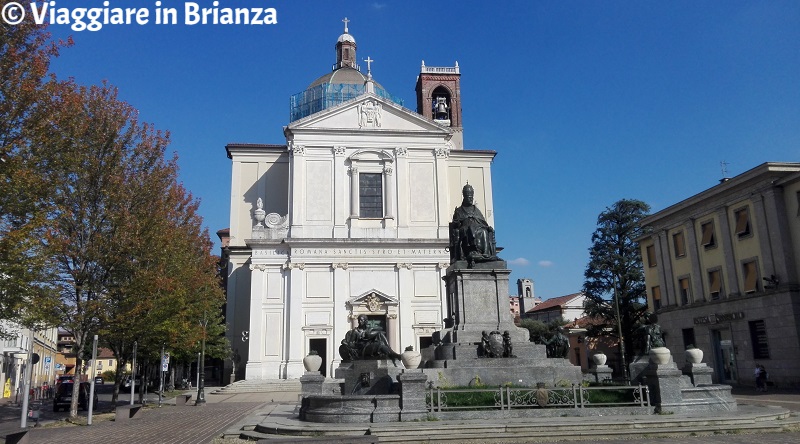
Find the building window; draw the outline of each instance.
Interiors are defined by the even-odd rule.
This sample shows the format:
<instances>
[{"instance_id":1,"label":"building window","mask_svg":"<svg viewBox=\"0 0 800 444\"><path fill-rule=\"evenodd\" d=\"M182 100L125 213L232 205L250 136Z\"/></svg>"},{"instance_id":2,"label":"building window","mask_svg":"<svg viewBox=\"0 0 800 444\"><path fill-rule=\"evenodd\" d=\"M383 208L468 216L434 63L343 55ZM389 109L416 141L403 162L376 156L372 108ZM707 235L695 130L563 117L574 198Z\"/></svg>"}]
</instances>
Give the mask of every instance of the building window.
<instances>
[{"instance_id":1,"label":"building window","mask_svg":"<svg viewBox=\"0 0 800 444\"><path fill-rule=\"evenodd\" d=\"M720 299L722 290L721 279L721 270L717 269L708 272L709 289L710 295L712 300L716 300Z\"/></svg>"},{"instance_id":2,"label":"building window","mask_svg":"<svg viewBox=\"0 0 800 444\"><path fill-rule=\"evenodd\" d=\"M648 266L652 268L657 266L657 262L656 258L655 249L654 245L648 245L646 248L647 259L648 261Z\"/></svg>"},{"instance_id":3,"label":"building window","mask_svg":"<svg viewBox=\"0 0 800 444\"><path fill-rule=\"evenodd\" d=\"M682 231L673 234L673 241L674 253L676 258L684 257L686 254L684 235Z\"/></svg>"},{"instance_id":4,"label":"building window","mask_svg":"<svg viewBox=\"0 0 800 444\"><path fill-rule=\"evenodd\" d=\"M378 173L361 173L359 176L359 216L362 218L383 218L383 201L382 174Z\"/></svg>"},{"instance_id":5,"label":"building window","mask_svg":"<svg viewBox=\"0 0 800 444\"><path fill-rule=\"evenodd\" d=\"M743 273L744 281L744 289L745 293L752 293L758 291L758 277L757 264L755 260L751 260L742 264Z\"/></svg>"},{"instance_id":6,"label":"building window","mask_svg":"<svg viewBox=\"0 0 800 444\"><path fill-rule=\"evenodd\" d=\"M738 237L741 238L749 236L751 233L751 227L749 213L748 209L749 208L745 207L735 211L735 215L736 223L735 232Z\"/></svg>"},{"instance_id":7,"label":"building window","mask_svg":"<svg viewBox=\"0 0 800 444\"><path fill-rule=\"evenodd\" d=\"M113 360L109 359L108 362L108 366L112 366L113 362Z\"/></svg>"},{"instance_id":8,"label":"building window","mask_svg":"<svg viewBox=\"0 0 800 444\"><path fill-rule=\"evenodd\" d=\"M681 278L678 280L678 284L681 300L681 305L688 305L691 301L690 282L688 277L686 278Z\"/></svg>"},{"instance_id":9,"label":"building window","mask_svg":"<svg viewBox=\"0 0 800 444\"><path fill-rule=\"evenodd\" d=\"M696 346L694 328L687 328L682 330L683 339L683 343L684 349L688 348L690 346Z\"/></svg>"},{"instance_id":10,"label":"building window","mask_svg":"<svg viewBox=\"0 0 800 444\"><path fill-rule=\"evenodd\" d=\"M701 245L707 249L714 248L716 244L713 220L701 224L702 238Z\"/></svg>"},{"instance_id":11,"label":"building window","mask_svg":"<svg viewBox=\"0 0 800 444\"><path fill-rule=\"evenodd\" d=\"M651 291L653 299L653 306L654 310L658 310L662 307L660 286L655 286L651 288Z\"/></svg>"},{"instance_id":12,"label":"building window","mask_svg":"<svg viewBox=\"0 0 800 444\"><path fill-rule=\"evenodd\" d=\"M753 359L769 359L770 357L768 341L765 324L764 320L757 320L755 321L750 321L749 324L751 338L751 342L753 347Z\"/></svg>"}]
</instances>

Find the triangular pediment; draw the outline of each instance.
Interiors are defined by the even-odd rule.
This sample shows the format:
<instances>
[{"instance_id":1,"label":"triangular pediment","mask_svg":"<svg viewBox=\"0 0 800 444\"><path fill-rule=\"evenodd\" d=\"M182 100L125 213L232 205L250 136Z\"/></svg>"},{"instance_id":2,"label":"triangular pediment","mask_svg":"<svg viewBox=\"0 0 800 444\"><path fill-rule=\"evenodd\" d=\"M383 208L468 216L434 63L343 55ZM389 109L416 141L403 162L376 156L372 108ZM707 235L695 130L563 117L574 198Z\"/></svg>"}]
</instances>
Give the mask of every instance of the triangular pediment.
<instances>
[{"instance_id":1,"label":"triangular pediment","mask_svg":"<svg viewBox=\"0 0 800 444\"><path fill-rule=\"evenodd\" d=\"M377 290L372 289L356 297L351 298L347 303L351 306L370 304L370 303L375 304L396 305L400 302L398 300Z\"/></svg>"},{"instance_id":2,"label":"triangular pediment","mask_svg":"<svg viewBox=\"0 0 800 444\"><path fill-rule=\"evenodd\" d=\"M367 93L351 100L308 116L291 123L287 128L288 130L317 129L374 132L405 132L438 133L442 135L452 134L452 130L390 101L371 93Z\"/></svg>"}]
</instances>

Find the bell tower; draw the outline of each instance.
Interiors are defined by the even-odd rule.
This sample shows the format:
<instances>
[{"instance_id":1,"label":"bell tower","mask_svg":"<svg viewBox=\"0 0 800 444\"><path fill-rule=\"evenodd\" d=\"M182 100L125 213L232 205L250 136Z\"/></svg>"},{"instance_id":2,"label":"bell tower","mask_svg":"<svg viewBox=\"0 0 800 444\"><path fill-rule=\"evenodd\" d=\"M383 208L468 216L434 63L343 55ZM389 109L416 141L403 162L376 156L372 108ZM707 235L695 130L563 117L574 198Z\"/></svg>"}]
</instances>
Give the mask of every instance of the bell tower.
<instances>
[{"instance_id":1,"label":"bell tower","mask_svg":"<svg viewBox=\"0 0 800 444\"><path fill-rule=\"evenodd\" d=\"M416 88L417 98L417 112L426 117L433 120L443 126L450 127L455 131L452 140L455 149L463 149L463 134L460 93L460 70L457 61L453 67L429 67L422 61L421 70L417 80Z\"/></svg>"}]
</instances>

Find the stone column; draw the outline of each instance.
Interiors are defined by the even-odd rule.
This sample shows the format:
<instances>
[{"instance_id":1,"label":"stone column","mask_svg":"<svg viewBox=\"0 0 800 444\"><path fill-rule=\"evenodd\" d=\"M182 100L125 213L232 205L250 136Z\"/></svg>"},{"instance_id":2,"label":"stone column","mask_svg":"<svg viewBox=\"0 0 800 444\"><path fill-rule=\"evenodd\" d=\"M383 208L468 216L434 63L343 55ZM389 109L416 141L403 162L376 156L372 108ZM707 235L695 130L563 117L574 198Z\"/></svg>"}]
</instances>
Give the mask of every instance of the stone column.
<instances>
[{"instance_id":1,"label":"stone column","mask_svg":"<svg viewBox=\"0 0 800 444\"><path fill-rule=\"evenodd\" d=\"M343 146L334 146L334 172L333 176L334 208L334 238L347 237L346 223L349 213L349 208L347 204L346 183L345 185L347 168L344 163L345 161L346 148Z\"/></svg>"},{"instance_id":2,"label":"stone column","mask_svg":"<svg viewBox=\"0 0 800 444\"><path fill-rule=\"evenodd\" d=\"M384 167L383 171L384 181L386 188L384 195L385 201L385 206L384 219L395 219L394 204L396 199L395 192L395 188L393 170L393 166L389 164Z\"/></svg>"},{"instance_id":3,"label":"stone column","mask_svg":"<svg viewBox=\"0 0 800 444\"><path fill-rule=\"evenodd\" d=\"M672 256L670 252L669 243L666 230L659 231L654 240L657 250L662 253L657 256L661 261L661 267L657 267L659 278L659 285L661 286L662 302L662 306L670 305L673 303L677 305L678 299L673 289L674 288L672 266Z\"/></svg>"},{"instance_id":4,"label":"stone column","mask_svg":"<svg viewBox=\"0 0 800 444\"><path fill-rule=\"evenodd\" d=\"M284 365L286 378L298 378L304 374L304 368L302 362L306 348L304 343L305 339L305 334L301 327L305 325L302 314L302 302L305 292L305 282L304 263L292 262L287 266L290 270L288 303L286 307L286 318L284 332L288 340L284 344L283 354L285 358Z\"/></svg>"},{"instance_id":5,"label":"stone column","mask_svg":"<svg viewBox=\"0 0 800 444\"><path fill-rule=\"evenodd\" d=\"M402 353L406 346L412 345L416 348L413 329L410 327L414 322L414 315L411 304L411 300L414 295L414 279L411 263L397 263L398 273L398 295L402 295L403 297L398 296L399 304L398 309L401 322L397 322L397 324L403 324L409 327L399 332L398 343L394 349L397 353Z\"/></svg>"},{"instance_id":6,"label":"stone column","mask_svg":"<svg viewBox=\"0 0 800 444\"><path fill-rule=\"evenodd\" d=\"M292 206L291 211L291 236L302 236L302 228L305 224L305 214L304 207L306 203L305 188L306 169L305 154L305 147L301 145L297 145L290 143L290 150L292 166L291 169L291 190L290 188Z\"/></svg>"},{"instance_id":7,"label":"stone column","mask_svg":"<svg viewBox=\"0 0 800 444\"><path fill-rule=\"evenodd\" d=\"M263 377L263 372L262 363L265 348L262 328L264 320L263 300L264 301L266 281L265 276L265 271L267 267L265 264L250 264L251 276L251 282L249 308L249 321L248 358L245 369L245 373L247 377L259 379Z\"/></svg>"}]
</instances>

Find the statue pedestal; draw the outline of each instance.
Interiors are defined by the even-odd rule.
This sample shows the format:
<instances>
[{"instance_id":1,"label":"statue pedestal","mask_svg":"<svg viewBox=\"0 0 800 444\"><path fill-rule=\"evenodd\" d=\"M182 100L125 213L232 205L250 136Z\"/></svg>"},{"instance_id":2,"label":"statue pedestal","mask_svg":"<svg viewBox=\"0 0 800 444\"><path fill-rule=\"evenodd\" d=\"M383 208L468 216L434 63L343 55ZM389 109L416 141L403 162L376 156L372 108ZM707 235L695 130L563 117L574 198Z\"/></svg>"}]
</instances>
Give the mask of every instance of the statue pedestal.
<instances>
[{"instance_id":1,"label":"statue pedestal","mask_svg":"<svg viewBox=\"0 0 800 444\"><path fill-rule=\"evenodd\" d=\"M497 261L476 263L473 268L468 268L466 261L457 261L448 268L445 280L447 288L448 308L452 317L453 326L442 338L444 343L468 343L477 344L481 342L482 332L509 331L513 344L529 342L529 332L515 325L508 306L508 282L511 271L507 269L505 261Z\"/></svg>"},{"instance_id":2,"label":"statue pedestal","mask_svg":"<svg viewBox=\"0 0 800 444\"><path fill-rule=\"evenodd\" d=\"M388 394L392 393L397 376L403 372L402 364L398 361L398 366L393 365L391 360L377 359L375 360L359 360L341 364L336 370L335 377L338 379L344 379L344 390L343 395L371 395Z\"/></svg>"},{"instance_id":3,"label":"statue pedestal","mask_svg":"<svg viewBox=\"0 0 800 444\"><path fill-rule=\"evenodd\" d=\"M656 405L656 412L667 411L671 411L670 408L674 406L681 406L683 401L681 379L683 375L674 362L670 362L667 364L661 364L651 363L640 376L643 376L649 389L651 405Z\"/></svg>"},{"instance_id":4,"label":"statue pedestal","mask_svg":"<svg viewBox=\"0 0 800 444\"><path fill-rule=\"evenodd\" d=\"M611 381L613 372L612 368L607 365L598 365L594 368L588 371L595 376L595 383L603 383L607 381Z\"/></svg>"},{"instance_id":5,"label":"statue pedestal","mask_svg":"<svg viewBox=\"0 0 800 444\"><path fill-rule=\"evenodd\" d=\"M325 377L321 375L320 371L307 371L300 379L301 387L301 391L302 395L323 394L323 384L325 381Z\"/></svg>"},{"instance_id":6,"label":"statue pedestal","mask_svg":"<svg viewBox=\"0 0 800 444\"><path fill-rule=\"evenodd\" d=\"M693 386L712 385L712 379L713 369L704 363L686 363L682 370L683 374L689 376Z\"/></svg>"}]
</instances>

